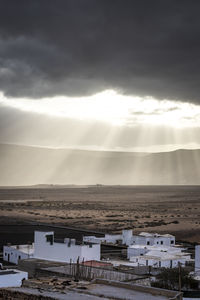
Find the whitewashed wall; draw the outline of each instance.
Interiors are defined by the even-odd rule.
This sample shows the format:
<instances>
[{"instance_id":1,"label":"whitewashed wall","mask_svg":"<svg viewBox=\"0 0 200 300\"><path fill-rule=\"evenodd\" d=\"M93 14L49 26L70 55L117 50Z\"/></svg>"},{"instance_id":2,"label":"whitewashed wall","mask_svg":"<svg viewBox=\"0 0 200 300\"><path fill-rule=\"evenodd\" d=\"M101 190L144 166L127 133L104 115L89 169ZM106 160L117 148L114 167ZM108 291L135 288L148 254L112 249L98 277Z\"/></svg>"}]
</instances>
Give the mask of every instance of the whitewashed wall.
<instances>
[{"instance_id":1,"label":"whitewashed wall","mask_svg":"<svg viewBox=\"0 0 200 300\"><path fill-rule=\"evenodd\" d=\"M46 240L46 236L49 235L53 234L53 232L41 232L35 231L35 237L34 242L35 248L34 257L36 258L55 261L62 262L76 262L79 256L80 261L85 260L83 261L92 260L100 260L100 245L98 244L94 244L90 246L88 245L77 245L66 243L59 243L53 242L52 246L49 241L48 243Z\"/></svg>"},{"instance_id":2,"label":"whitewashed wall","mask_svg":"<svg viewBox=\"0 0 200 300\"><path fill-rule=\"evenodd\" d=\"M127 258L130 259L130 257L143 255L145 254L149 251L148 249L140 248L134 248L128 247L127 250Z\"/></svg>"},{"instance_id":3,"label":"whitewashed wall","mask_svg":"<svg viewBox=\"0 0 200 300\"><path fill-rule=\"evenodd\" d=\"M18 264L18 262L21 258L21 260L31 258L29 257L33 257L33 255L32 254L28 254L21 251L19 250L21 249L16 249L12 247L6 246L4 246L3 249L3 260L6 261L7 261L14 264Z\"/></svg>"},{"instance_id":4,"label":"whitewashed wall","mask_svg":"<svg viewBox=\"0 0 200 300\"><path fill-rule=\"evenodd\" d=\"M98 238L100 237L90 236L84 236L83 239L84 242L89 242L99 244L101 244L101 242L105 242L105 238L104 237Z\"/></svg>"},{"instance_id":5,"label":"whitewashed wall","mask_svg":"<svg viewBox=\"0 0 200 300\"><path fill-rule=\"evenodd\" d=\"M116 243L118 239L119 240L122 240L122 235L120 234L115 235L105 234L105 239L107 243Z\"/></svg>"},{"instance_id":6,"label":"whitewashed wall","mask_svg":"<svg viewBox=\"0 0 200 300\"><path fill-rule=\"evenodd\" d=\"M83 261L95 260L100 261L100 246L99 244L95 244L93 245L92 246L92 247L88 245L86 245L82 246L82 248L80 260L82 261L85 260Z\"/></svg>"},{"instance_id":7,"label":"whitewashed wall","mask_svg":"<svg viewBox=\"0 0 200 300\"><path fill-rule=\"evenodd\" d=\"M115 244L118 240L122 240L122 236L121 234L115 235L109 234L105 234L105 236L103 237L88 236L84 236L83 239L83 241L88 242L95 243L99 243L99 244L103 242L110 243L111 243Z\"/></svg>"},{"instance_id":8,"label":"whitewashed wall","mask_svg":"<svg viewBox=\"0 0 200 300\"><path fill-rule=\"evenodd\" d=\"M152 258L142 257L143 256L139 257L132 257L131 260L132 264L133 262L133 266L149 266L156 267L173 268L177 267L179 262L180 262L182 266L186 266L185 265L187 259L185 258L181 258L165 260L162 260L162 257L160 260Z\"/></svg>"},{"instance_id":9,"label":"whitewashed wall","mask_svg":"<svg viewBox=\"0 0 200 300\"><path fill-rule=\"evenodd\" d=\"M200 275L200 245L196 245L195 248L195 273L198 275Z\"/></svg>"},{"instance_id":10,"label":"whitewashed wall","mask_svg":"<svg viewBox=\"0 0 200 300\"><path fill-rule=\"evenodd\" d=\"M115 244L118 240L121 240L123 244L126 244L127 246L132 245L149 245L151 246L155 245L164 246L174 246L175 244L175 237L173 236L161 236L153 235L151 236L133 235L132 230L123 230L121 234L114 235L110 234L105 234L105 236L100 238L93 236L87 236L83 237L83 241L86 241L96 243L106 242Z\"/></svg>"},{"instance_id":11,"label":"whitewashed wall","mask_svg":"<svg viewBox=\"0 0 200 300\"><path fill-rule=\"evenodd\" d=\"M8 271L13 271L16 273L14 274L5 274L4 276L3 272L1 276L0 274L0 288L13 287L21 287L23 278L24 279L28 279L28 274L29 273L16 270L10 270Z\"/></svg>"},{"instance_id":12,"label":"whitewashed wall","mask_svg":"<svg viewBox=\"0 0 200 300\"><path fill-rule=\"evenodd\" d=\"M139 245L147 245L154 246L152 245L173 246L175 243L175 237L162 237L164 236L159 237L149 236L145 236L133 235L132 240L132 244ZM173 243L170 242L172 241Z\"/></svg>"},{"instance_id":13,"label":"whitewashed wall","mask_svg":"<svg viewBox=\"0 0 200 300\"><path fill-rule=\"evenodd\" d=\"M132 230L123 230L122 233L122 243L126 245L131 245L132 243L133 235Z\"/></svg>"}]
</instances>

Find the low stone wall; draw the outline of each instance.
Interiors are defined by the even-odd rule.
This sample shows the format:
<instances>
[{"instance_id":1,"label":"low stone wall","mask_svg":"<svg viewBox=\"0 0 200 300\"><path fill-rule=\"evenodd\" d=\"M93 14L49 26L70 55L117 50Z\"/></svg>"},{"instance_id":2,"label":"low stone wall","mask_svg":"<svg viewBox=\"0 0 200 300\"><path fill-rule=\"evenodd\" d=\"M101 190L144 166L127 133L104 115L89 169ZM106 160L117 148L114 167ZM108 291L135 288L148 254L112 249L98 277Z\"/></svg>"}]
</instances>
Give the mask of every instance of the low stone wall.
<instances>
[{"instance_id":1,"label":"low stone wall","mask_svg":"<svg viewBox=\"0 0 200 300\"><path fill-rule=\"evenodd\" d=\"M36 295L28 294L23 292L11 290L5 289L0 289L0 299L13 300L17 300L15 299L22 300L51 300L55 298L49 297L48 297L40 295Z\"/></svg>"},{"instance_id":2,"label":"low stone wall","mask_svg":"<svg viewBox=\"0 0 200 300\"><path fill-rule=\"evenodd\" d=\"M144 293L149 293L156 296L157 295L159 295L164 296L169 298L169 300L182 300L182 293L177 291L173 291L164 289L157 288L146 286L139 285L135 284L131 284L122 282L114 281L110 281L102 279L95 279L93 282L97 284L101 284L114 286L133 290L140 291Z\"/></svg>"}]
</instances>

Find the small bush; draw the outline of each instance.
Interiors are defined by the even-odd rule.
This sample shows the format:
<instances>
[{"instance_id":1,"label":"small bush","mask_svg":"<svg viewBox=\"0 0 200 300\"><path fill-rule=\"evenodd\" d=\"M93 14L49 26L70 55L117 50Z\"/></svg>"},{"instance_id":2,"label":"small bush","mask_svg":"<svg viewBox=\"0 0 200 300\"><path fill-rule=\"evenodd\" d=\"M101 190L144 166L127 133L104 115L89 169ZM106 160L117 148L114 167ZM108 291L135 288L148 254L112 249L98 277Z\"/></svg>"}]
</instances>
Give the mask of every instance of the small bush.
<instances>
[{"instance_id":1,"label":"small bush","mask_svg":"<svg viewBox=\"0 0 200 300\"><path fill-rule=\"evenodd\" d=\"M174 224L179 224L179 221L175 220L170 223Z\"/></svg>"}]
</instances>

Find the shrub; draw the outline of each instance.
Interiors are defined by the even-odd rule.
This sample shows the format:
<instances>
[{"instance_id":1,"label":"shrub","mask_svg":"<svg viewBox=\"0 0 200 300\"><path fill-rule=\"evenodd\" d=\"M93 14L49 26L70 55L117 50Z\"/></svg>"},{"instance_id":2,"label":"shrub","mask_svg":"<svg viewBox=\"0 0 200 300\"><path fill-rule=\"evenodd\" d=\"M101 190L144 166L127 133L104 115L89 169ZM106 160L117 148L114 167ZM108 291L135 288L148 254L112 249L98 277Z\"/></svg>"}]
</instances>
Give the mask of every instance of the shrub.
<instances>
[{"instance_id":1,"label":"shrub","mask_svg":"<svg viewBox=\"0 0 200 300\"><path fill-rule=\"evenodd\" d=\"M165 269L160 273L157 275L156 276L156 281L151 284L152 286L162 288L174 290L177 290L179 286L179 273L181 277L181 287L189 289L190 288L197 288L198 286L198 282L189 275L189 271L183 268L182 267L179 271L179 268L173 268L171 269Z\"/></svg>"}]
</instances>

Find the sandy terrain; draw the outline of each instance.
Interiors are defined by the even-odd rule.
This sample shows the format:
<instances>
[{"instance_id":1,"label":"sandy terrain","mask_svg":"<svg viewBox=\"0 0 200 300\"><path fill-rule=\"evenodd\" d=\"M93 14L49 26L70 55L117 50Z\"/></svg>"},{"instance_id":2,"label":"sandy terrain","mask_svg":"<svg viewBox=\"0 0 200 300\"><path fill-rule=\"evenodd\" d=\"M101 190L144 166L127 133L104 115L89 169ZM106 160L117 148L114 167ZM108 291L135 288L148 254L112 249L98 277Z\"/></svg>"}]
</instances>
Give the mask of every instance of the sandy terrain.
<instances>
[{"instance_id":1,"label":"sandy terrain","mask_svg":"<svg viewBox=\"0 0 200 300\"><path fill-rule=\"evenodd\" d=\"M176 235L177 239L194 242L200 242L200 186L128 186L124 187L118 186L104 186L78 187L74 186L64 187L44 187L26 188L0 188L0 224L21 223L33 221L57 224L61 224L83 228L92 229L105 232L115 232L124 229L133 228L135 232L146 231L172 233Z\"/></svg>"}]
</instances>

